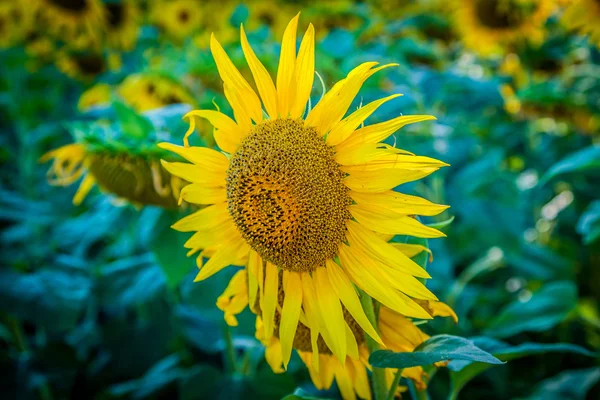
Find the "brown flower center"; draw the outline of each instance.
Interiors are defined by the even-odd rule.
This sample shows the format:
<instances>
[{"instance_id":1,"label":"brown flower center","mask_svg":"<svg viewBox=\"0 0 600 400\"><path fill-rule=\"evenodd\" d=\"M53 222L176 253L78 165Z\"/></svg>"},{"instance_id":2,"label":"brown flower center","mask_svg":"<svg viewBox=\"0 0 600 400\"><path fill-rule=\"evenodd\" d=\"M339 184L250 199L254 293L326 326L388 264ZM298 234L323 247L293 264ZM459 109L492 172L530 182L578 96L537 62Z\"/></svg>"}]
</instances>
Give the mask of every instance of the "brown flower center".
<instances>
[{"instance_id":1,"label":"brown flower center","mask_svg":"<svg viewBox=\"0 0 600 400\"><path fill-rule=\"evenodd\" d=\"M504 29L517 27L522 24L529 13L527 7L521 7L512 0L478 0L475 5L475 11L479 20L484 26L495 29Z\"/></svg>"},{"instance_id":2,"label":"brown flower center","mask_svg":"<svg viewBox=\"0 0 600 400\"><path fill-rule=\"evenodd\" d=\"M310 271L325 264L326 260L336 256L338 247L345 239L346 232L345 223L351 216L346 207L352 203L343 180L344 174L335 161L333 149L325 144L314 128L306 128L302 120L278 119L264 122L254 127L242 142L239 148L231 157L226 184L229 212L245 240L266 260L284 269L297 272Z\"/></svg>"},{"instance_id":3,"label":"brown flower center","mask_svg":"<svg viewBox=\"0 0 600 400\"><path fill-rule=\"evenodd\" d=\"M51 0L51 2L57 6L69 11L77 12L81 12L87 8L88 4L87 0Z\"/></svg>"}]
</instances>

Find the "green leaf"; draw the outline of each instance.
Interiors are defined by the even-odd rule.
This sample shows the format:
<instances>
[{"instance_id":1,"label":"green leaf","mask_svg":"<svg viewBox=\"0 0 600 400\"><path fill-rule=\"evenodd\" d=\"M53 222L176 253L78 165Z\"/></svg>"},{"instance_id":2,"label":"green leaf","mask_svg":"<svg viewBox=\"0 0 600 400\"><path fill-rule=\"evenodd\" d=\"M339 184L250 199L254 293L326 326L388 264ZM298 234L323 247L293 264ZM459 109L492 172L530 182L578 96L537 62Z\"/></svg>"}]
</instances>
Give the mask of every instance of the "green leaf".
<instances>
[{"instance_id":1,"label":"green leaf","mask_svg":"<svg viewBox=\"0 0 600 400\"><path fill-rule=\"evenodd\" d=\"M488 337L477 337L470 339L480 348L490 353L501 361L508 361L532 355L556 352L561 352L572 353L591 357L595 356L595 354L579 346L566 343L543 344L537 343L524 343L519 345L513 346L504 342ZM456 396L463 386L476 376L492 367L492 365L478 362L464 361L453 361L447 366L451 371L450 375L451 379L453 394Z\"/></svg>"},{"instance_id":2,"label":"green leaf","mask_svg":"<svg viewBox=\"0 0 600 400\"><path fill-rule=\"evenodd\" d=\"M177 286L187 274L196 269L195 258L188 258L186 254L187 252L184 246L185 242L189 239L189 234L176 231L165 224L156 236L152 243L151 248L166 277L167 281L168 287L173 288ZM171 224L174 219L171 215L170 217ZM170 214L165 214L166 218Z\"/></svg>"},{"instance_id":3,"label":"green leaf","mask_svg":"<svg viewBox=\"0 0 600 400\"><path fill-rule=\"evenodd\" d=\"M600 145L592 145L587 147L569 155L552 166L541 179L539 185L543 185L555 177L566 173L579 172L588 172L600 170Z\"/></svg>"},{"instance_id":4,"label":"green leaf","mask_svg":"<svg viewBox=\"0 0 600 400\"><path fill-rule=\"evenodd\" d=\"M408 368L416 366L421 366L430 365L440 361L461 360L478 361L493 364L502 364L503 362L474 345L472 341L461 337L446 335L438 335L430 338L419 346L412 352L407 352L395 353L389 350L384 350L373 352L369 358L369 362L372 366L382 368Z\"/></svg>"},{"instance_id":5,"label":"green leaf","mask_svg":"<svg viewBox=\"0 0 600 400\"><path fill-rule=\"evenodd\" d=\"M577 307L577 288L573 282L567 281L559 281L547 284L533 294L529 300L525 302L517 300L505 307L490 323L485 331L486 335L502 338L512 336L521 332L528 331L540 332L548 330L564 320L569 313Z\"/></svg>"},{"instance_id":6,"label":"green leaf","mask_svg":"<svg viewBox=\"0 0 600 400\"><path fill-rule=\"evenodd\" d=\"M436 229L446 232L445 228L446 228L451 225L455 218L455 216L451 216L451 217L443 221L438 222L430 224L427 224L427 226Z\"/></svg>"},{"instance_id":7,"label":"green leaf","mask_svg":"<svg viewBox=\"0 0 600 400\"><path fill-rule=\"evenodd\" d=\"M117 115L118 121L120 122L121 128L124 134L131 137L140 139L145 138L155 130L149 119L141 115L137 114L135 110L120 102L114 102L113 106Z\"/></svg>"},{"instance_id":8,"label":"green leaf","mask_svg":"<svg viewBox=\"0 0 600 400\"><path fill-rule=\"evenodd\" d=\"M574 370L564 371L557 375L543 381L537 386L532 395L528 396L527 399L532 400L560 400L564 399L583 400L587 398L588 391L600 380L600 368L596 367L582 370Z\"/></svg>"},{"instance_id":9,"label":"green leaf","mask_svg":"<svg viewBox=\"0 0 600 400\"><path fill-rule=\"evenodd\" d=\"M600 238L600 199L592 202L581 216L577 224L577 232L583 236L585 244L590 244L596 241Z\"/></svg>"},{"instance_id":10,"label":"green leaf","mask_svg":"<svg viewBox=\"0 0 600 400\"><path fill-rule=\"evenodd\" d=\"M326 398L321 397L317 397L307 392L303 389L301 388L297 388L293 393L286 396L281 399L284 400L322 400Z\"/></svg>"}]
</instances>

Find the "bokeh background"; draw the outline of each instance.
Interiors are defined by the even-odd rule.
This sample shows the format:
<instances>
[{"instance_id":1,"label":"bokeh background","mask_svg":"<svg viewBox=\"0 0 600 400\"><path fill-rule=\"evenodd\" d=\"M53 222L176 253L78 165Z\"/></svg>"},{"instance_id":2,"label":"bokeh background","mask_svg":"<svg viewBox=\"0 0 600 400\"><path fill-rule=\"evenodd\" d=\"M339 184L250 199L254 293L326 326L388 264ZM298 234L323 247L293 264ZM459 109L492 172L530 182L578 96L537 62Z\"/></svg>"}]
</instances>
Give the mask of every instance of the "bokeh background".
<instances>
[{"instance_id":1,"label":"bokeh background","mask_svg":"<svg viewBox=\"0 0 600 400\"><path fill-rule=\"evenodd\" d=\"M192 283L197 268L182 246L188 236L169 229L172 223L191 211L157 189L176 183L160 172L158 141L180 143L187 128L180 117L192 108L228 109L207 43L213 31L244 75L249 73L239 45L239 25L243 23L255 51L271 72L275 73L283 28L301 10L301 31L312 21L317 31L316 69L326 89L359 63L369 60L400 63L366 82L354 106L397 92L405 95L385 105L369 120L373 123L402 114L432 114L438 119L402 128L389 144L448 162L451 166L418 183L401 188L452 208L427 222L442 227L449 237L421 242L433 251L428 286L457 312L460 322L436 321L419 327L430 333L446 333L472 338L477 345L509 363L499 366L475 364L456 372L443 368L432 375L427 394L407 391L404 398L569 399L599 398L600 311L600 51L600 2L592 0L319 1L69 0L1 0L0 9L0 391L5 399L132 399L339 398L338 391L316 392L302 363L294 357L287 373L275 375L263 359L264 349L254 337L254 318L242 313L238 327L228 329L215 302L234 271L228 268L206 282ZM76 156L77 162L52 164L55 148ZM209 126L191 140L213 146ZM312 95L317 101L323 89L318 84ZM418 262L428 264L428 254L421 253Z\"/></svg>"}]
</instances>

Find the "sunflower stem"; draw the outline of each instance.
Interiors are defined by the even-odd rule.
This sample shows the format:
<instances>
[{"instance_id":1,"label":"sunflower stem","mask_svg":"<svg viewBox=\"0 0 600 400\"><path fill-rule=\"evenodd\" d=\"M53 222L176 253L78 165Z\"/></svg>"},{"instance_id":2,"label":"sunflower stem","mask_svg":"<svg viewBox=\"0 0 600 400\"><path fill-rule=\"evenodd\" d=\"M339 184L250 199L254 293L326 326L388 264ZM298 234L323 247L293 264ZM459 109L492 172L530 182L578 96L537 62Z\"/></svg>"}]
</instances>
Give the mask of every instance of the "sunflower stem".
<instances>
[{"instance_id":1,"label":"sunflower stem","mask_svg":"<svg viewBox=\"0 0 600 400\"><path fill-rule=\"evenodd\" d=\"M227 323L223 323L223 330L225 346L224 361L225 366L227 371L233 374L237 372L237 367L235 351L230 327Z\"/></svg>"},{"instance_id":2,"label":"sunflower stem","mask_svg":"<svg viewBox=\"0 0 600 400\"><path fill-rule=\"evenodd\" d=\"M373 367L372 375L374 396L375 400L386 400L388 391L387 389L385 373L385 369ZM378 330L377 317L373 299L365 293L361 291L360 300L365 313L369 321L376 330ZM365 334L369 353L371 354L380 348L378 343L369 336Z\"/></svg>"},{"instance_id":3,"label":"sunflower stem","mask_svg":"<svg viewBox=\"0 0 600 400\"><path fill-rule=\"evenodd\" d=\"M390 385L389 391L387 395L387 400L393 400L395 396L397 386L398 386L401 377L402 371L402 369L397 369L395 375L394 374L394 379L391 386Z\"/></svg>"}]
</instances>

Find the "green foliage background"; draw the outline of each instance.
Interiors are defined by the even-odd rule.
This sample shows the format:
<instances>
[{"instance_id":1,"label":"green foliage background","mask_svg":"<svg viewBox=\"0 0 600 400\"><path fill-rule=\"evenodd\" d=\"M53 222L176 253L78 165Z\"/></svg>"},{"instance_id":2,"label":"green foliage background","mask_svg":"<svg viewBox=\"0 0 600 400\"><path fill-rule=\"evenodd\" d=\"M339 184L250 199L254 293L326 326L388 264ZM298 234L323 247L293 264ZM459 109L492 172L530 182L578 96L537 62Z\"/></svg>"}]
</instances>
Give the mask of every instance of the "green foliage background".
<instances>
[{"instance_id":1,"label":"green foliage background","mask_svg":"<svg viewBox=\"0 0 600 400\"><path fill-rule=\"evenodd\" d=\"M470 343L508 363L498 366L453 357L449 367L430 372L429 398L468 398L579 399L600 397L598 352L600 345L600 147L597 140L600 115L600 51L584 37L562 27L559 12L546 22L547 39L540 47L522 43L506 51L520 54L522 72L533 78L527 85L515 85L514 77L501 72L504 57L481 57L465 48L453 28L452 16L416 6L405 14L379 12L376 5L348 3L345 9L306 4L291 6L302 10L301 29L314 17L334 20L318 39L316 67L328 89L358 63L368 60L401 63L365 84L354 106L397 92L405 95L383 106L370 121L374 123L401 114L432 114L439 120L402 128L389 142L417 154L435 157L452 165L424 181L401 188L452 208L426 223L453 222L443 227L449 238L427 241L435 257L427 267L433 278L427 285L460 316L458 325L440 319L421 327L430 334L449 334L472 339ZM210 53L190 39L175 42L149 21L143 19L135 47L127 52L104 47L99 54L106 59L119 57L119 66L80 80L63 74L51 59L32 56L28 50L32 37L23 37L0 50L0 226L0 385L3 398L81 399L154 398L280 398L295 392L294 398L338 398L338 391L316 392L300 359L294 357L286 374L274 375L264 360L262 346L254 337L254 318L249 312L241 315L239 328L226 328L214 303L234 271L226 270L206 282L192 283L197 268L181 247L187 236L168 227L187 212L116 205L113 197L95 189L80 207L70 203L77 186L53 187L46 182L46 166L37 161L45 152L74 141L100 152L125 152L146 157L158 154L154 143L165 140L180 143L187 126L179 119L191 107L175 103L140 115L114 96L109 103L83 112L76 108L80 94L97 82L119 85L127 76L141 72L162 75L188 88L199 108L227 107ZM281 33L262 24L248 35L258 55L273 73L276 68ZM380 354L380 366L428 364L445 356L427 345L412 356ZM253 17L254 5L238 5L212 19L232 29ZM517 86L515 95L522 110L509 113L500 88L505 84ZM225 47L240 69L246 67L236 39ZM573 115L582 115L597 124L578 124ZM410 386L406 397L425 398ZM360 22L359 26L344 27L350 17ZM58 42L56 51L69 48L69 42ZM313 91L313 103L320 97L321 87ZM230 351L235 351L236 366L231 364ZM418 262L428 263L423 253Z\"/></svg>"}]
</instances>

